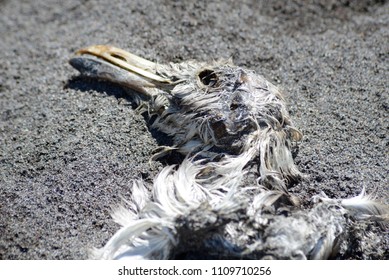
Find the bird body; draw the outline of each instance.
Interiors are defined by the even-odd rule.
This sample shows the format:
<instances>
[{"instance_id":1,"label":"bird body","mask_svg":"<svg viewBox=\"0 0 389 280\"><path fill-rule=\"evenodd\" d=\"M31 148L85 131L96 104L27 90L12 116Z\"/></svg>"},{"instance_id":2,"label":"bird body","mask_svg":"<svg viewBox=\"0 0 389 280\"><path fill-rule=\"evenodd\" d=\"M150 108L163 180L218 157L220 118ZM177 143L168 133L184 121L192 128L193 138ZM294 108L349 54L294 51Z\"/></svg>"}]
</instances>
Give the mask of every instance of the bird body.
<instances>
[{"instance_id":1,"label":"bird body","mask_svg":"<svg viewBox=\"0 0 389 280\"><path fill-rule=\"evenodd\" d=\"M350 200L337 200L326 198L323 194L312 208L307 210L299 209L299 199L288 192L288 186L303 177L294 163L291 151L292 142L301 141L302 135L293 125L281 93L277 87L253 71L236 66L230 61L217 61L210 63L188 61L180 63L156 64L114 47L106 46L94 46L80 50L70 62L82 75L112 81L136 91L135 99L140 109L154 116L151 126L171 137L173 145L165 148L159 157L174 149L186 157L180 164L166 166L151 183L135 180L132 184L132 196L127 202L127 208L120 206L113 216L122 227L103 248L94 250L91 257L106 259L138 258L147 259L165 259L189 256L192 252L199 252L219 258L276 258L325 259L335 254L344 240L351 217L387 220L388 208L371 200L365 194Z\"/></svg>"}]
</instances>

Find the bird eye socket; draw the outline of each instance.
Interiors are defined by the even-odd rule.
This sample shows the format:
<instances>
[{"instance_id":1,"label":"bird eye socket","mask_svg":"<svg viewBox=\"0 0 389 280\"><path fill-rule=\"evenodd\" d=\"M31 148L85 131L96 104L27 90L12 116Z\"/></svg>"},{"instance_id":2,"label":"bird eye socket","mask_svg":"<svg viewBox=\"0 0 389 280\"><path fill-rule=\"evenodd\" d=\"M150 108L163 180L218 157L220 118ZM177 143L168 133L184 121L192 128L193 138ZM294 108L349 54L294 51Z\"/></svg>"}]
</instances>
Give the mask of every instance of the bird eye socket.
<instances>
[{"instance_id":1,"label":"bird eye socket","mask_svg":"<svg viewBox=\"0 0 389 280\"><path fill-rule=\"evenodd\" d=\"M212 70L207 69L203 69L198 75L200 82L204 85L212 87L215 86L218 80L216 73Z\"/></svg>"}]
</instances>

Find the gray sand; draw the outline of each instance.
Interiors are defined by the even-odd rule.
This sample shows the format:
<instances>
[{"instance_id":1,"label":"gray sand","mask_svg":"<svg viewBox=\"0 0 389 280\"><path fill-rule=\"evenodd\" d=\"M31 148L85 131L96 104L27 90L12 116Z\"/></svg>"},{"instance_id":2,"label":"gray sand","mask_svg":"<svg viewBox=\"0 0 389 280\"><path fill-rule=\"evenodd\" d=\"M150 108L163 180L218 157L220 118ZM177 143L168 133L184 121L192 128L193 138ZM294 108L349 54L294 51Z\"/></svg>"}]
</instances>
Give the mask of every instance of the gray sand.
<instances>
[{"instance_id":1,"label":"gray sand","mask_svg":"<svg viewBox=\"0 0 389 280\"><path fill-rule=\"evenodd\" d=\"M86 259L89 247L103 245L118 228L109 215L112 207L129 194L130 180L136 178L151 179L164 164L148 162L161 137L148 131L144 117L136 114L123 89L111 84L79 78L67 61L78 48L94 44L112 44L154 61L177 62L187 59L209 60L232 57L236 64L256 70L284 90L293 120L305 135L296 152L296 163L309 178L293 187L292 192L306 200L322 191L331 197L347 197L358 194L364 186L384 201L388 201L389 172L388 141L388 72L389 4L384 1L365 0L361 1L310 0L280 1L221 1L217 3L190 1L184 4L178 1L128 1L122 0L102 1L14 1L0 0L0 259ZM373 258L388 259L388 242L377 245L377 252L354 254L350 258Z\"/></svg>"}]
</instances>

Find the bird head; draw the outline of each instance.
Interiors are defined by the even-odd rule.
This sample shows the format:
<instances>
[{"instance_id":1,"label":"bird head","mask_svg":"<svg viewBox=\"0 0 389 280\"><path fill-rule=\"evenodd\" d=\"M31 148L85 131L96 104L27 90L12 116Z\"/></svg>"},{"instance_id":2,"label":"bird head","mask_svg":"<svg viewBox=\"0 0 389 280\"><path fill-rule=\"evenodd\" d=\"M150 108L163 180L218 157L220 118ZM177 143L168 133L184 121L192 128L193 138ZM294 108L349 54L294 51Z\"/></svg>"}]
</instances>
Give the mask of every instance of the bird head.
<instances>
[{"instance_id":1,"label":"bird head","mask_svg":"<svg viewBox=\"0 0 389 280\"><path fill-rule=\"evenodd\" d=\"M240 154L254 138L259 137L257 132L276 131L285 131L287 139L300 140L302 134L292 127L280 90L263 77L250 70L235 66L230 60L215 61L210 63L198 62L191 60L180 63L161 64L152 62L115 47L102 45L95 45L78 51L76 56L70 60L70 64L86 76L107 80L135 90L140 96L139 100L146 101L148 111L158 115L153 127L173 137L175 147L183 154L207 150L215 148L220 152L228 154Z\"/></svg>"}]
</instances>

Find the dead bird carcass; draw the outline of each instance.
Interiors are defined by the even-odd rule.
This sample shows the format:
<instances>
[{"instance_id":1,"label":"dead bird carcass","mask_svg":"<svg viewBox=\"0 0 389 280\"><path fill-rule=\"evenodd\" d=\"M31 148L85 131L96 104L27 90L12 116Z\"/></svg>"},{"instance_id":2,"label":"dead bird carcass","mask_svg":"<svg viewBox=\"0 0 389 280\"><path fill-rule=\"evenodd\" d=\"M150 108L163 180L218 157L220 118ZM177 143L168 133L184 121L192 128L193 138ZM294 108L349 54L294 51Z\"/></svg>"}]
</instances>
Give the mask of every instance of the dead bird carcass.
<instances>
[{"instance_id":1,"label":"dead bird carcass","mask_svg":"<svg viewBox=\"0 0 389 280\"><path fill-rule=\"evenodd\" d=\"M122 227L108 242L104 248L94 250L92 257L107 259L131 258L164 259L189 256L194 252L206 252L218 258L300 258L321 259L329 257L338 251L342 243L347 241L347 229L350 222L348 217L387 220L387 207L374 202L361 194L360 199L342 200L324 199L310 210L295 210L300 202L286 191L289 184L300 179L302 175L294 164L291 151L292 142L301 140L302 134L293 126L280 91L263 77L249 70L233 65L231 61L220 61L209 63L190 61L177 64L156 64L114 47L98 45L83 49L69 63L83 75L111 81L136 91L134 98L141 109L156 117L151 126L172 137L173 146L161 149L160 156L174 149L187 157L177 166L166 166L148 188L145 182L134 181L132 185L132 196L125 207L121 207L112 215Z\"/></svg>"}]
</instances>

